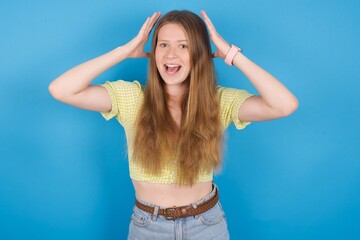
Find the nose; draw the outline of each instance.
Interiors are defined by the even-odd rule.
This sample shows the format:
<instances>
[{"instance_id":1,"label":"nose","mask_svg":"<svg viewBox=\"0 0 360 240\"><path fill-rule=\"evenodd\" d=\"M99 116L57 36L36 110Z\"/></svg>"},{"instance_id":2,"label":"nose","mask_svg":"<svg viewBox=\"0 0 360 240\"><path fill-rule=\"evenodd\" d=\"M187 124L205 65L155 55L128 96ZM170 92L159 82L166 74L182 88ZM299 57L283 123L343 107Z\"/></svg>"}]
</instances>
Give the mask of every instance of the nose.
<instances>
[{"instance_id":1,"label":"nose","mask_svg":"<svg viewBox=\"0 0 360 240\"><path fill-rule=\"evenodd\" d=\"M177 57L176 48L174 47L169 47L167 52L166 53L166 57L172 59Z\"/></svg>"}]
</instances>

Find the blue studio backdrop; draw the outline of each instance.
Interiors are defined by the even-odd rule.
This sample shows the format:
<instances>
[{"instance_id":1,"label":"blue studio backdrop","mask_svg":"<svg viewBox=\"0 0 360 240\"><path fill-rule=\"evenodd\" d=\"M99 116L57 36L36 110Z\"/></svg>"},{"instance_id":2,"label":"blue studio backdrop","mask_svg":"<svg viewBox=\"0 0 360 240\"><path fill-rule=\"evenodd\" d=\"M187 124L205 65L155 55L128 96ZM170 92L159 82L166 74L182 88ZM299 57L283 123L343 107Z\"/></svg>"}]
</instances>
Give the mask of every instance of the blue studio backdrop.
<instances>
[{"instance_id":1,"label":"blue studio backdrop","mask_svg":"<svg viewBox=\"0 0 360 240\"><path fill-rule=\"evenodd\" d=\"M244 54L281 80L299 98L299 108L290 118L251 124L243 131L236 131L234 125L228 129L223 168L214 179L220 188L222 205L226 213L231 239L263 240L316 239L360 239L360 154L359 137L360 37L360 2L355 0L272 0L224 0L220 1L198 0L133 0L23 1L17 0L0 2L0 108L0 239L55 239L76 239L97 240L126 239L134 198L134 191L129 177L124 130L115 120L107 122L97 113L78 109L53 100L48 91L48 83L71 67L109 51L133 38L146 18L156 11L167 12L173 9L187 9L197 13L205 9L219 32L226 40L244 49ZM122 62L97 78L95 84L120 79L146 81L148 59L133 59ZM241 88L256 93L243 74L233 67L229 67L217 58L215 62L219 84L229 87Z\"/></svg>"}]
</instances>

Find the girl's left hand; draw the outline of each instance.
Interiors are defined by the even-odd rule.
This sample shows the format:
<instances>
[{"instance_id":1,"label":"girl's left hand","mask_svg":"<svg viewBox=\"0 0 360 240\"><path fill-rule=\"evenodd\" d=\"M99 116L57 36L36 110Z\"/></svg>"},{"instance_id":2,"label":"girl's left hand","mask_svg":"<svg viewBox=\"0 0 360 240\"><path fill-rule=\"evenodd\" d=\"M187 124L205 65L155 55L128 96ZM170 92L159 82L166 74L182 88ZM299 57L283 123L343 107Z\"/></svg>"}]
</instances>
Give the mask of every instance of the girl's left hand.
<instances>
[{"instance_id":1,"label":"girl's left hand","mask_svg":"<svg viewBox=\"0 0 360 240\"><path fill-rule=\"evenodd\" d=\"M204 21L207 26L210 36L211 41L213 42L217 49L216 50L213 54L213 57L219 57L223 59L225 59L226 55L230 48L230 46L219 34L216 30L214 26L211 21L207 15L205 11L201 10L201 15Z\"/></svg>"}]
</instances>

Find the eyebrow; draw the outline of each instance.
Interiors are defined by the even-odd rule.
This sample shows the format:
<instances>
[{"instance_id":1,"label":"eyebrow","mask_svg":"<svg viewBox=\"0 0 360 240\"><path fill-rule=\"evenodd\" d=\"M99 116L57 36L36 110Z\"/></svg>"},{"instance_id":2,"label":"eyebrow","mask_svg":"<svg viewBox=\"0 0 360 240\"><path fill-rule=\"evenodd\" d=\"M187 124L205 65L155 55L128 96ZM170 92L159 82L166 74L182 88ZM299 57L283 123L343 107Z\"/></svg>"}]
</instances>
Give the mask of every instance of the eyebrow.
<instances>
[{"instance_id":1,"label":"eyebrow","mask_svg":"<svg viewBox=\"0 0 360 240\"><path fill-rule=\"evenodd\" d=\"M158 39L158 41L167 42L169 42L169 40L166 40ZM178 40L175 42L181 42L186 41L187 43L187 40Z\"/></svg>"}]
</instances>

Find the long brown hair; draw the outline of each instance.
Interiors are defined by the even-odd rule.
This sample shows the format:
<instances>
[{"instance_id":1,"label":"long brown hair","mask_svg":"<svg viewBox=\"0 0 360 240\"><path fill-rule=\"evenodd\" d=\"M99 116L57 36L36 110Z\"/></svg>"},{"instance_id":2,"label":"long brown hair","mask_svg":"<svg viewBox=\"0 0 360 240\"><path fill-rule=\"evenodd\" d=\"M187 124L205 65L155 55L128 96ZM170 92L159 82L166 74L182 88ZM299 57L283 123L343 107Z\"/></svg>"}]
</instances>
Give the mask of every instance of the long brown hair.
<instances>
[{"instance_id":1,"label":"long brown hair","mask_svg":"<svg viewBox=\"0 0 360 240\"><path fill-rule=\"evenodd\" d=\"M222 131L219 116L219 105L217 93L217 87L208 32L205 24L201 18L192 12L175 10L168 13L159 20L153 34L148 80L145 90L143 104L137 119L134 146L133 160L139 162L147 172L155 175L160 174L162 167L167 164L173 154L178 157L178 163L179 169L177 183L182 184L193 184L197 182L200 171L210 171L219 167L221 161ZM176 124L169 111L167 103L168 97L165 90L165 84L158 71L155 60L155 51L157 44L157 38L160 28L169 23L177 23L184 29L188 39L191 69L186 82L187 88L181 102L181 118L180 129Z\"/></svg>"}]
</instances>

